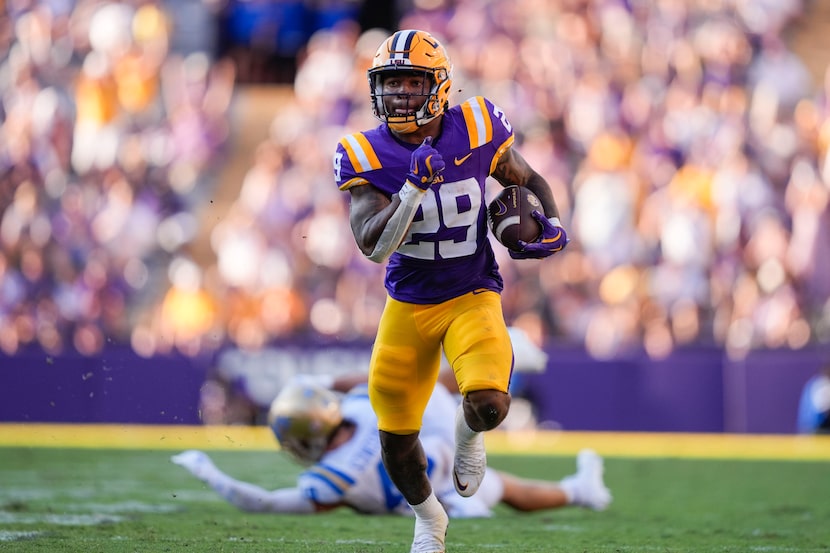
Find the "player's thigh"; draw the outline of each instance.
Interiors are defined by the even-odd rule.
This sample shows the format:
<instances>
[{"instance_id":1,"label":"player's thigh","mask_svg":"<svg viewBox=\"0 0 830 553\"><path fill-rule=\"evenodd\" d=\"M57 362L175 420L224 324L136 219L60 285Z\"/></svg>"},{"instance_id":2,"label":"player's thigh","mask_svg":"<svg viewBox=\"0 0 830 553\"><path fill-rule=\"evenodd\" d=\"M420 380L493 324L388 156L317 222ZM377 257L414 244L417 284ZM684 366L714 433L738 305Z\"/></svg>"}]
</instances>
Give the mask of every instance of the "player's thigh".
<instances>
[{"instance_id":1,"label":"player's thigh","mask_svg":"<svg viewBox=\"0 0 830 553\"><path fill-rule=\"evenodd\" d=\"M370 400L378 418L379 429L392 433L404 434L420 430L423 414L436 382L440 364L441 332L427 330L420 315L425 307L399 302L389 297L380 322L370 362L369 383Z\"/></svg>"},{"instance_id":2,"label":"player's thigh","mask_svg":"<svg viewBox=\"0 0 830 553\"><path fill-rule=\"evenodd\" d=\"M513 363L513 353L510 338L503 315L500 296L494 292L484 292L477 294L468 294L459 299L455 307L457 311L444 339L444 351L455 375L462 395L477 390L493 389L508 392Z\"/></svg>"}]
</instances>

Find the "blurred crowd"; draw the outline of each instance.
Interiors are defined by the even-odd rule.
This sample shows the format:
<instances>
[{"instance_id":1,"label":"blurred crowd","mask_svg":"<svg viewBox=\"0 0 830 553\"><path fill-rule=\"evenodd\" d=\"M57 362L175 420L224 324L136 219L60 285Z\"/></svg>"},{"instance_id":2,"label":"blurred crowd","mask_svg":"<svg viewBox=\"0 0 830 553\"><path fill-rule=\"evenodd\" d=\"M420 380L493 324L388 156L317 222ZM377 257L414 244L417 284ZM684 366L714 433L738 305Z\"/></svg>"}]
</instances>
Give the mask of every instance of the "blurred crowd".
<instances>
[{"instance_id":1,"label":"blurred crowd","mask_svg":"<svg viewBox=\"0 0 830 553\"><path fill-rule=\"evenodd\" d=\"M737 356L753 348L797 347L830 340L830 164L830 77L817 84L785 41L794 23L804 16L805 0L762 2L751 0L420 0L407 3L397 27L427 29L444 42L454 63L453 104L480 93L504 109L516 132L518 149L553 186L571 242L566 251L545 262L516 262L495 246L506 284L504 303L507 322L523 329L538 343L583 344L598 359L641 349L658 358L688 344L718 345ZM364 29L347 15L314 32L298 51L292 91L283 95L268 137L249 153L247 173L228 211L209 231L213 260L196 259L187 247L203 223L197 213L221 184L215 178L226 158L237 61L208 55L197 31L189 41L175 32L182 15L153 1L114 4L16 1L8 2L0 30L0 123L0 350L10 353L30 342L54 351L71 346L83 353L98 352L107 340L128 341L143 355L177 349L193 356L229 343L251 350L280 339L371 341L384 300L382 268L361 257L348 229L346 196L334 186L330 159L340 136L379 124L371 117L365 71L388 30ZM191 8L210 18L209 3L183 2Z\"/></svg>"},{"instance_id":2,"label":"blurred crowd","mask_svg":"<svg viewBox=\"0 0 830 553\"><path fill-rule=\"evenodd\" d=\"M174 33L174 15L155 2L119 3L15 0L2 4L5 13L0 21L0 279L0 349L9 355L32 343L50 352L75 350L83 354L98 354L107 342L129 339L135 323L136 305L154 301L173 255L195 234L193 210L212 186L211 173L220 162L229 131L227 113L234 86L234 66L207 57L198 34ZM200 7L200 3L184 3L179 8Z\"/></svg>"}]
</instances>

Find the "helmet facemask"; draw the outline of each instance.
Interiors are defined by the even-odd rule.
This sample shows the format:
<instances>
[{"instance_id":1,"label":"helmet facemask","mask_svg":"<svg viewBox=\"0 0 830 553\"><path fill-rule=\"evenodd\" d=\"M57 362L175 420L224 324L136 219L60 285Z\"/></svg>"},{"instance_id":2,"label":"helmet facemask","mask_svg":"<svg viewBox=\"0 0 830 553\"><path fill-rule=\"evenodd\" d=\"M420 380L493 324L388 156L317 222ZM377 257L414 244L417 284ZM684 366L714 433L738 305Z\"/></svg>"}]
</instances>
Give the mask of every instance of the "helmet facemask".
<instances>
[{"instance_id":1,"label":"helmet facemask","mask_svg":"<svg viewBox=\"0 0 830 553\"><path fill-rule=\"evenodd\" d=\"M394 131L404 133L409 133L426 124L445 111L448 107L445 99L442 105L440 94L441 83L448 83L448 77L444 69L434 70L429 68L408 66L397 69L381 68L370 70L368 76L374 116L384 122ZM398 91L384 91L384 83L386 79L397 74L402 77L414 74L423 77L423 90L418 93L402 93ZM407 106L409 110L407 114L398 114L390 112L386 99L392 97L409 96ZM418 105L413 103L413 98L424 98L423 102Z\"/></svg>"},{"instance_id":2,"label":"helmet facemask","mask_svg":"<svg viewBox=\"0 0 830 553\"><path fill-rule=\"evenodd\" d=\"M445 50L438 40L425 31L403 30L395 33L381 44L375 55L372 67L367 74L369 83L373 114L393 131L401 133L411 133L441 115L449 106L448 100L451 84L452 67ZM408 92L409 96L424 97L424 102L418 101L419 105L408 105L408 112L404 114L390 112L386 99L392 96L401 97L407 93L384 91L384 83L391 75L406 76L414 75L423 76L424 90L419 94Z\"/></svg>"}]
</instances>

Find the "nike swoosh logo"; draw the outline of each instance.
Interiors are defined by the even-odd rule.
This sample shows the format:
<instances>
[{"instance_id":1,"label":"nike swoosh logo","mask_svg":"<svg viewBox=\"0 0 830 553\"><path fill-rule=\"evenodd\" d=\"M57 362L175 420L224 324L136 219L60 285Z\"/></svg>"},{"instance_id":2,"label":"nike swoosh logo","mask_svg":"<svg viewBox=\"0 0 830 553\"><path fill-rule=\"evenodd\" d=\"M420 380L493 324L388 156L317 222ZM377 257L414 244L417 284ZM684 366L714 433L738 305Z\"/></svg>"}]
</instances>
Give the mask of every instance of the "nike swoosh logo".
<instances>
[{"instance_id":1,"label":"nike swoosh logo","mask_svg":"<svg viewBox=\"0 0 830 553\"><path fill-rule=\"evenodd\" d=\"M461 484L461 483L458 478L457 474L455 470L453 470L453 477L457 490L461 491L465 491L468 487L468 484Z\"/></svg>"},{"instance_id":2,"label":"nike swoosh logo","mask_svg":"<svg viewBox=\"0 0 830 553\"><path fill-rule=\"evenodd\" d=\"M466 155L460 158L456 157L454 159L454 165L459 166L467 160L472 154L472 152L471 152Z\"/></svg>"}]
</instances>

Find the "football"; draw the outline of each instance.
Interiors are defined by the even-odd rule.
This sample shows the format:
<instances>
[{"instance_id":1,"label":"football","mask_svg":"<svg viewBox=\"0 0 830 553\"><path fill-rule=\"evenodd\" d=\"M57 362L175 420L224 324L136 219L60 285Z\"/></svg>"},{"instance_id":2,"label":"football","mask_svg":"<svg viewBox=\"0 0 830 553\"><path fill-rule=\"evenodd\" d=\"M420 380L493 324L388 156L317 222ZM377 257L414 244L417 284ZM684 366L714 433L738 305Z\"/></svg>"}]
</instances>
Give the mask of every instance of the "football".
<instances>
[{"instance_id":1,"label":"football","mask_svg":"<svg viewBox=\"0 0 830 553\"><path fill-rule=\"evenodd\" d=\"M504 188L492 201L488 206L488 218L491 231L497 240L507 248L516 251L520 249L518 241L531 242L535 241L541 233L542 229L541 225L532 215L534 209L544 213L541 203L537 197L526 187L513 185Z\"/></svg>"}]
</instances>

